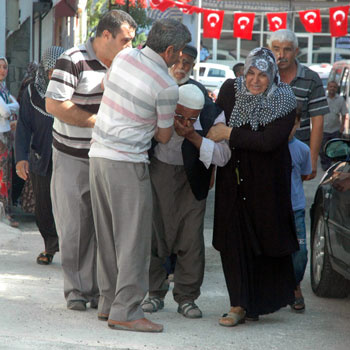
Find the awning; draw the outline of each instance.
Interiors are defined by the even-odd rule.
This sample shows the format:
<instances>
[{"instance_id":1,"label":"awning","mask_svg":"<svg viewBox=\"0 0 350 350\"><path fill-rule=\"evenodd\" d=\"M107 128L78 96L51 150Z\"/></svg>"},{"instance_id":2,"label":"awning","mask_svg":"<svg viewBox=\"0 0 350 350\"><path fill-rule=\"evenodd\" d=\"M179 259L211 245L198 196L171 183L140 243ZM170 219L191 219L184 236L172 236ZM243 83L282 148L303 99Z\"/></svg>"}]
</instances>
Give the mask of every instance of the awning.
<instances>
[{"instance_id":1,"label":"awning","mask_svg":"<svg viewBox=\"0 0 350 350\"><path fill-rule=\"evenodd\" d=\"M62 17L74 17L76 14L78 7L78 0L61 0L55 7L55 18Z\"/></svg>"}]
</instances>

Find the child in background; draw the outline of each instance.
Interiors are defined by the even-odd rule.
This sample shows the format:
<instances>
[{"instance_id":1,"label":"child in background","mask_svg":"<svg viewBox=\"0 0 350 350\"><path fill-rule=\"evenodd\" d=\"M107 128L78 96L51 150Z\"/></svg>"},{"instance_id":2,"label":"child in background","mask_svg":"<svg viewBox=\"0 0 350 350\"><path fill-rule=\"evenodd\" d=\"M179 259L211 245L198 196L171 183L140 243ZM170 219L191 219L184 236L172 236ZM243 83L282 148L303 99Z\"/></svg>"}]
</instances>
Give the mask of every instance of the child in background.
<instances>
[{"instance_id":1,"label":"child in background","mask_svg":"<svg viewBox=\"0 0 350 350\"><path fill-rule=\"evenodd\" d=\"M296 130L300 125L301 111L297 108L295 123L289 137L289 150L291 155L292 161L291 194L292 204L294 214L296 229L300 250L293 254L293 262L297 286L295 293L295 302L291 306L292 310L296 312L304 312L305 308L305 304L300 285L303 279L308 259L307 254L306 237L305 214L306 199L305 198L303 186L303 181L312 171L310 149L307 145L294 137Z\"/></svg>"}]
</instances>

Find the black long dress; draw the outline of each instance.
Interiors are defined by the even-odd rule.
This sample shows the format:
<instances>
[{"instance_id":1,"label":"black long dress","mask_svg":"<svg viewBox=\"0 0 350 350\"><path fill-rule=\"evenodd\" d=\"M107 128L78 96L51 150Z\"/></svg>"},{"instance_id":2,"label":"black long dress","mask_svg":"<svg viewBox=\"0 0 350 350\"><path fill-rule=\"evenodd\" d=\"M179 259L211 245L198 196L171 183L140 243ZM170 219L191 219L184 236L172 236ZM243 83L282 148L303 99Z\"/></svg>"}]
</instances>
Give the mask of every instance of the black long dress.
<instances>
[{"instance_id":1,"label":"black long dress","mask_svg":"<svg viewBox=\"0 0 350 350\"><path fill-rule=\"evenodd\" d=\"M249 125L232 129L229 143L232 150L232 157L226 166L217 170L213 245L220 253L231 305L244 307L248 314L256 316L273 312L294 302L295 281L291 254L298 249L290 194L291 188L291 159L288 147L288 136L294 124L295 118L295 109L289 114L274 121L256 131L252 131ZM217 103L225 112L226 120L229 120L235 102L234 80L230 79L225 82L221 88Z\"/></svg>"}]
</instances>

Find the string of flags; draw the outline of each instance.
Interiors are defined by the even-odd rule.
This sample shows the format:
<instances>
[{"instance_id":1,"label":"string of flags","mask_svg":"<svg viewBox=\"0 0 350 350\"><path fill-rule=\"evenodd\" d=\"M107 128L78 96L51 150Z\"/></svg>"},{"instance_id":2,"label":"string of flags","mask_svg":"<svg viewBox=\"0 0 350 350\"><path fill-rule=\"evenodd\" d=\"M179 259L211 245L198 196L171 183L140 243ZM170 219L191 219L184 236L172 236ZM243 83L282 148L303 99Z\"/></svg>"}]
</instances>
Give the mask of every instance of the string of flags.
<instances>
[{"instance_id":1,"label":"string of flags","mask_svg":"<svg viewBox=\"0 0 350 350\"><path fill-rule=\"evenodd\" d=\"M150 0L150 7L163 12L169 8L176 6L183 14L203 13L203 37L220 39L224 18L224 10L215 10L205 9L190 5L181 1L163 0ZM348 25L348 15L350 6L329 7L329 26L331 37L342 37L347 35ZM233 37L250 40L252 39L253 26L254 26L255 13L251 12L242 12L238 13L234 13L233 30ZM299 11L300 20L307 32L318 33L322 31L322 21L320 9L310 9L312 10ZM276 13L266 13L269 26L269 31L274 31L287 28L287 12L280 12Z\"/></svg>"}]
</instances>

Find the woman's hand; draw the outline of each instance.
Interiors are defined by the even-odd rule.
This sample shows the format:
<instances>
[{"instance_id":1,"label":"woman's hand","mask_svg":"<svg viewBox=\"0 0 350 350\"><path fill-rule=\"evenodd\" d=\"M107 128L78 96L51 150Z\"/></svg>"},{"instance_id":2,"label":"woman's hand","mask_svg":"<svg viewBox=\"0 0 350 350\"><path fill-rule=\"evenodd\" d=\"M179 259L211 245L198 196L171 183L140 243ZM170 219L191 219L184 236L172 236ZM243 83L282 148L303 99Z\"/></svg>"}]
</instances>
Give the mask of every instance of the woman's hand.
<instances>
[{"instance_id":1,"label":"woman's hand","mask_svg":"<svg viewBox=\"0 0 350 350\"><path fill-rule=\"evenodd\" d=\"M27 180L29 172L29 165L28 161L24 160L17 162L16 167L16 172L18 176L24 180Z\"/></svg>"},{"instance_id":2,"label":"woman's hand","mask_svg":"<svg viewBox=\"0 0 350 350\"><path fill-rule=\"evenodd\" d=\"M219 142L223 140L229 140L232 128L227 126L223 123L219 123L211 127L207 135L205 136L215 142Z\"/></svg>"},{"instance_id":3,"label":"woman's hand","mask_svg":"<svg viewBox=\"0 0 350 350\"><path fill-rule=\"evenodd\" d=\"M13 121L11 121L10 124L11 131L14 132L16 129L17 124L17 120Z\"/></svg>"}]
</instances>

